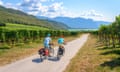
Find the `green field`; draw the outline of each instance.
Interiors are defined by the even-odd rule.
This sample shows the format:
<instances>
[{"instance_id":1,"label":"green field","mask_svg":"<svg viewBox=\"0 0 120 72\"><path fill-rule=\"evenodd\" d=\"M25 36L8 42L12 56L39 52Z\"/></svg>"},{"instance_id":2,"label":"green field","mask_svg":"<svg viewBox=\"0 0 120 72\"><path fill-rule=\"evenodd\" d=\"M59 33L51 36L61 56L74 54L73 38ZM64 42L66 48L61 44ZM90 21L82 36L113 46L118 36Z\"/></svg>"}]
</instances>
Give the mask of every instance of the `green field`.
<instances>
[{"instance_id":1,"label":"green field","mask_svg":"<svg viewBox=\"0 0 120 72\"><path fill-rule=\"evenodd\" d=\"M33 30L50 30L47 28L37 26L33 26L20 24L7 23L6 22L6 26L4 26L0 27L0 28L12 30L18 30L22 29Z\"/></svg>"}]
</instances>

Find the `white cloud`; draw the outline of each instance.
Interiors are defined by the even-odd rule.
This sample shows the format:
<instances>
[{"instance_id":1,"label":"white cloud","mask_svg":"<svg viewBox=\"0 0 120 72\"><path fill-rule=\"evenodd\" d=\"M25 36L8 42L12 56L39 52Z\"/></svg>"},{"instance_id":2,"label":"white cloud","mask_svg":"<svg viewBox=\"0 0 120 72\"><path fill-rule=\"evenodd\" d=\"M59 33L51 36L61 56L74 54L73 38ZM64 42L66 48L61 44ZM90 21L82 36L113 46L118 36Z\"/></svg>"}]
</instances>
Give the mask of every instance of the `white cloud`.
<instances>
[{"instance_id":1,"label":"white cloud","mask_svg":"<svg viewBox=\"0 0 120 72\"><path fill-rule=\"evenodd\" d=\"M76 15L72 14L73 13L68 10L63 6L63 2L58 2L60 3L54 3L48 6L47 5L47 9L43 14L42 12L42 16L53 17L61 16L65 16L72 17Z\"/></svg>"},{"instance_id":2,"label":"white cloud","mask_svg":"<svg viewBox=\"0 0 120 72\"><path fill-rule=\"evenodd\" d=\"M0 1L0 5L3 5L3 1L1 0Z\"/></svg>"},{"instance_id":3,"label":"white cloud","mask_svg":"<svg viewBox=\"0 0 120 72\"><path fill-rule=\"evenodd\" d=\"M64 14L64 10L63 3L61 2L56 2L49 5L44 5L40 2L35 2L38 1L38 0L35 1L35 0L34 1L34 2L30 2L30 0L25 2L24 2L20 4L17 4L23 8L23 10L24 10L28 11L26 12L33 15L38 15L50 17L54 17L62 15L64 15L63 12Z\"/></svg>"},{"instance_id":4,"label":"white cloud","mask_svg":"<svg viewBox=\"0 0 120 72\"><path fill-rule=\"evenodd\" d=\"M103 17L103 15L94 10L91 10L83 12L84 13L80 16L92 17Z\"/></svg>"},{"instance_id":5,"label":"white cloud","mask_svg":"<svg viewBox=\"0 0 120 72\"><path fill-rule=\"evenodd\" d=\"M48 9L56 11L63 10L65 8L61 5L64 3L61 2L59 3L54 3L48 7L50 8Z\"/></svg>"},{"instance_id":6,"label":"white cloud","mask_svg":"<svg viewBox=\"0 0 120 72\"><path fill-rule=\"evenodd\" d=\"M3 5L7 8L11 8L16 10L20 10L15 4L15 6L11 3L7 3Z\"/></svg>"},{"instance_id":7,"label":"white cloud","mask_svg":"<svg viewBox=\"0 0 120 72\"><path fill-rule=\"evenodd\" d=\"M92 20L99 20L106 21L110 21L112 20L106 17L104 16L106 15L101 14L101 13L96 11L92 9L92 10L85 11L79 16L81 17L94 19Z\"/></svg>"},{"instance_id":8,"label":"white cloud","mask_svg":"<svg viewBox=\"0 0 120 72\"><path fill-rule=\"evenodd\" d=\"M42 2L47 2L51 0L49 0L39 0Z\"/></svg>"},{"instance_id":9,"label":"white cloud","mask_svg":"<svg viewBox=\"0 0 120 72\"><path fill-rule=\"evenodd\" d=\"M32 3L39 2L48 2L52 1L53 2L55 0L24 0L25 3L29 3L34 2Z\"/></svg>"},{"instance_id":10,"label":"white cloud","mask_svg":"<svg viewBox=\"0 0 120 72\"><path fill-rule=\"evenodd\" d=\"M56 0L39 0L42 2L50 2L51 1L52 2Z\"/></svg>"}]
</instances>

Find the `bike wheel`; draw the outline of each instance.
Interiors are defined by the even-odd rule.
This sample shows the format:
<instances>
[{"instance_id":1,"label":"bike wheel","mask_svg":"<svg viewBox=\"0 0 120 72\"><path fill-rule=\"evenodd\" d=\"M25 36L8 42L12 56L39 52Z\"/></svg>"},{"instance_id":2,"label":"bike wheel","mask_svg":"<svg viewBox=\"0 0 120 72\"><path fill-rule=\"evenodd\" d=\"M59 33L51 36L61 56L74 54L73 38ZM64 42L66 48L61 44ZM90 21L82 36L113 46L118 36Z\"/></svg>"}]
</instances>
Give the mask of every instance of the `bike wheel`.
<instances>
[{"instance_id":1,"label":"bike wheel","mask_svg":"<svg viewBox=\"0 0 120 72\"><path fill-rule=\"evenodd\" d=\"M57 60L60 60L61 56L61 48L59 48L57 54Z\"/></svg>"},{"instance_id":2,"label":"bike wheel","mask_svg":"<svg viewBox=\"0 0 120 72\"><path fill-rule=\"evenodd\" d=\"M50 55L53 56L54 56L54 49L52 47L50 50Z\"/></svg>"},{"instance_id":3,"label":"bike wheel","mask_svg":"<svg viewBox=\"0 0 120 72\"><path fill-rule=\"evenodd\" d=\"M43 60L43 55L40 55L40 59L42 63Z\"/></svg>"}]
</instances>

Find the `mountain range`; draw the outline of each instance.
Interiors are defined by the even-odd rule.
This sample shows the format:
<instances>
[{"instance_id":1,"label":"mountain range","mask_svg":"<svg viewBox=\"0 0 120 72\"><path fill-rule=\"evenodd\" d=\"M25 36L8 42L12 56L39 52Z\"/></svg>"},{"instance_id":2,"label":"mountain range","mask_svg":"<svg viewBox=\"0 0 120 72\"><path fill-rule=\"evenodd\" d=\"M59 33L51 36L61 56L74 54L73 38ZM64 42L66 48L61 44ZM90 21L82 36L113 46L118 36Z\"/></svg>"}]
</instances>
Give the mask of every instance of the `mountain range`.
<instances>
[{"instance_id":1,"label":"mountain range","mask_svg":"<svg viewBox=\"0 0 120 72\"><path fill-rule=\"evenodd\" d=\"M69 27L71 28L75 28L80 29L78 28L83 29L98 29L99 28L101 24L107 25L111 23L112 22L102 21L96 21L92 19L81 18L79 17L74 18L66 17L57 17L53 18L41 17L38 16L37 18L42 19L46 19L55 21L60 22L65 24Z\"/></svg>"}]
</instances>

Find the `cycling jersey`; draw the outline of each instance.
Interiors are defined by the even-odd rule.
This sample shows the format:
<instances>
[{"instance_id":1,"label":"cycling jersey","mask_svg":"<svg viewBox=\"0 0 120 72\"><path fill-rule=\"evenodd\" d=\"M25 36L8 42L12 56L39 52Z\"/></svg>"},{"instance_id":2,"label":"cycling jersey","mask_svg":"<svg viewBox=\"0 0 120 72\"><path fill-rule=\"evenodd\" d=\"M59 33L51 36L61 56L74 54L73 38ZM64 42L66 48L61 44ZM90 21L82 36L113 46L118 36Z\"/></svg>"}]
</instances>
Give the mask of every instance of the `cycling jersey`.
<instances>
[{"instance_id":1,"label":"cycling jersey","mask_svg":"<svg viewBox=\"0 0 120 72\"><path fill-rule=\"evenodd\" d=\"M51 40L51 38L50 37L46 37L44 40L44 46L45 48L49 48L49 44Z\"/></svg>"}]
</instances>

